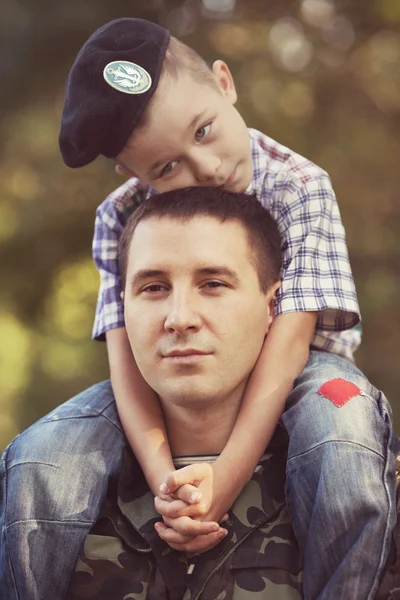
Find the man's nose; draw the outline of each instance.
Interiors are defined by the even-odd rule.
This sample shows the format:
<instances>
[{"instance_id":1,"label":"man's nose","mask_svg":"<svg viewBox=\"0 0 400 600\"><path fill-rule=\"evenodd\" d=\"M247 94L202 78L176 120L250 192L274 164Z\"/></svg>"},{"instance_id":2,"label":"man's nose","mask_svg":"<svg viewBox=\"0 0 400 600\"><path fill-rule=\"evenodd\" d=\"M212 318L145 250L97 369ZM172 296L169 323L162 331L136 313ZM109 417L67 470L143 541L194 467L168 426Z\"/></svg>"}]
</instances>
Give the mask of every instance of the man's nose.
<instances>
[{"instance_id":1,"label":"man's nose","mask_svg":"<svg viewBox=\"0 0 400 600\"><path fill-rule=\"evenodd\" d=\"M188 330L196 330L200 327L201 319L194 300L189 294L176 294L171 297L171 301L164 325L165 330L169 332L183 333Z\"/></svg>"},{"instance_id":2,"label":"man's nose","mask_svg":"<svg viewBox=\"0 0 400 600\"><path fill-rule=\"evenodd\" d=\"M203 147L199 147L192 154L192 163L196 179L200 182L214 180L221 165L221 161L218 156L207 150Z\"/></svg>"}]
</instances>

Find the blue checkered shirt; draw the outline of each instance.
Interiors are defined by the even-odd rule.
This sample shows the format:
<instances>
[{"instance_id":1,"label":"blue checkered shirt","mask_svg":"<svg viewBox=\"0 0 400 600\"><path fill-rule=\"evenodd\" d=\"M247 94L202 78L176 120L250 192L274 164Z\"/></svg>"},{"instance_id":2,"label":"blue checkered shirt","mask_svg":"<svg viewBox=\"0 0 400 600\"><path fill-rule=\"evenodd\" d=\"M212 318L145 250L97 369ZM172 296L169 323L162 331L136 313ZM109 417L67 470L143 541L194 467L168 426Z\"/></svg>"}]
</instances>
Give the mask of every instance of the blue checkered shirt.
<instances>
[{"instance_id":1,"label":"blue checkered shirt","mask_svg":"<svg viewBox=\"0 0 400 600\"><path fill-rule=\"evenodd\" d=\"M282 249L283 255L282 284L276 300L276 315L296 311L318 311L319 315L312 341L313 347L353 359L353 354L360 342L361 334L359 308L345 240L345 234L336 200L329 177L325 171L301 156L254 129L249 129L253 166L253 179L246 192L256 194L263 206L267 208L278 223L283 242ZM104 340L106 330L124 326L123 306L120 298L121 286L118 263L118 241L127 220L139 202L156 192L133 177L108 196L97 209L93 245L93 257L100 274L100 287L93 331L93 339Z\"/></svg>"}]
</instances>

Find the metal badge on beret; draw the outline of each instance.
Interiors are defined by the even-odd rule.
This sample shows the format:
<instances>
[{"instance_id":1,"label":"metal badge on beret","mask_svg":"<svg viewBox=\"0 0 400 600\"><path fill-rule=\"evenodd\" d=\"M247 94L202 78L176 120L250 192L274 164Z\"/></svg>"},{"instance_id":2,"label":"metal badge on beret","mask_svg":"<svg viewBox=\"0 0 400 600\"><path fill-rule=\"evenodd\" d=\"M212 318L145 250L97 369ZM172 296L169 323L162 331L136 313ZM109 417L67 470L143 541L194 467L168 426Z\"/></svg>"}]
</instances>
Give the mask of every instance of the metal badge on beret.
<instances>
[{"instance_id":1,"label":"metal badge on beret","mask_svg":"<svg viewBox=\"0 0 400 600\"><path fill-rule=\"evenodd\" d=\"M106 82L112 87L121 92L129 94L141 94L145 92L151 87L152 81L150 74L142 67L134 63L126 61L113 61L104 67L103 76Z\"/></svg>"}]
</instances>

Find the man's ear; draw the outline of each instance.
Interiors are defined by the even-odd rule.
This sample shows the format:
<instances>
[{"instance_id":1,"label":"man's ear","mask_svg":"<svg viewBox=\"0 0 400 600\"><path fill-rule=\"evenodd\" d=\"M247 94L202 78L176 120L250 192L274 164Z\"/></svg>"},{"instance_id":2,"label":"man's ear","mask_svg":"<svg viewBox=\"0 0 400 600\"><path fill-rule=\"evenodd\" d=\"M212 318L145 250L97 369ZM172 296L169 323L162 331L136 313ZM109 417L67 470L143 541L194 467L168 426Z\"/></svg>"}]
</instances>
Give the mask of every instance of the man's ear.
<instances>
[{"instance_id":1,"label":"man's ear","mask_svg":"<svg viewBox=\"0 0 400 600\"><path fill-rule=\"evenodd\" d=\"M212 70L215 79L217 84L221 91L223 95L225 95L232 104L235 104L237 100L237 95L233 77L231 73L229 68L225 62L221 60L218 60L213 63Z\"/></svg>"},{"instance_id":2,"label":"man's ear","mask_svg":"<svg viewBox=\"0 0 400 600\"><path fill-rule=\"evenodd\" d=\"M273 320L275 316L275 301L276 295L281 285L281 281L279 279L268 291L266 295L267 308L268 312L268 316L266 332L267 333Z\"/></svg>"},{"instance_id":3,"label":"man's ear","mask_svg":"<svg viewBox=\"0 0 400 600\"><path fill-rule=\"evenodd\" d=\"M122 303L124 303L124 298L125 296L124 291L121 291L120 296Z\"/></svg>"}]
</instances>

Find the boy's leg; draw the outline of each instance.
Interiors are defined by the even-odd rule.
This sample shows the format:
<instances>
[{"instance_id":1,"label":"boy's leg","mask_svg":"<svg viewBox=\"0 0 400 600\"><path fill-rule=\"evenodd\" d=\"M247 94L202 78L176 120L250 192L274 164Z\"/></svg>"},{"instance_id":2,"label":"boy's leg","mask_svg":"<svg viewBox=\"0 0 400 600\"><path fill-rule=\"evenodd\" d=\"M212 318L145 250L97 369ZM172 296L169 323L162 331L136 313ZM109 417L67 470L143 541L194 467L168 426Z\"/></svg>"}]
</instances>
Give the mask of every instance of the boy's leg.
<instances>
[{"instance_id":1,"label":"boy's leg","mask_svg":"<svg viewBox=\"0 0 400 600\"><path fill-rule=\"evenodd\" d=\"M390 550L392 531L396 521L395 488L395 466L398 442L392 431L391 409L384 395L373 387L355 365L338 356L323 352L313 351L289 398L282 420L289 434L289 451L287 467L287 495L296 535L303 555L304 565L304 600L373 600Z\"/></svg>"},{"instance_id":2,"label":"boy's leg","mask_svg":"<svg viewBox=\"0 0 400 600\"><path fill-rule=\"evenodd\" d=\"M105 382L94 386L59 407L16 438L4 452L0 467L1 484L0 503L0 598L24 600L61 600L66 597L71 576L82 545L100 510L110 479L118 476L122 463L122 455L125 441L116 411L110 383Z\"/></svg>"}]
</instances>

